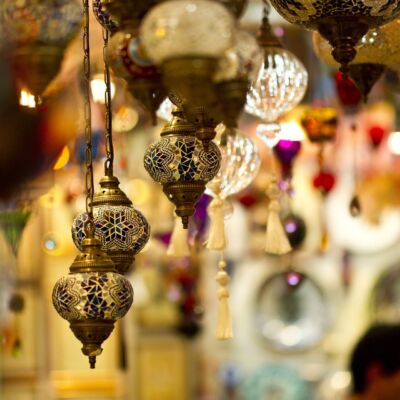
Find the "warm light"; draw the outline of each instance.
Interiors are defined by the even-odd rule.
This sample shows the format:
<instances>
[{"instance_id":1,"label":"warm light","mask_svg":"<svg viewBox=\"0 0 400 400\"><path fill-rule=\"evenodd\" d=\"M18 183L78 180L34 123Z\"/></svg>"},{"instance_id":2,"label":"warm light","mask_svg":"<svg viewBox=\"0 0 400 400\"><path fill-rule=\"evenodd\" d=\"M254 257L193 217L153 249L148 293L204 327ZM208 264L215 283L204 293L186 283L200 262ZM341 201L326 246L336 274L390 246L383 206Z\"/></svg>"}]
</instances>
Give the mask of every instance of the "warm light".
<instances>
[{"instance_id":1,"label":"warm light","mask_svg":"<svg viewBox=\"0 0 400 400\"><path fill-rule=\"evenodd\" d=\"M59 170L65 167L67 164L70 158L70 152L68 146L64 146L59 157L53 167L53 170Z\"/></svg>"},{"instance_id":2,"label":"warm light","mask_svg":"<svg viewBox=\"0 0 400 400\"><path fill-rule=\"evenodd\" d=\"M34 108L36 107L36 103L34 95L33 95L26 90L24 89L22 89L20 93L19 105L24 106L30 108Z\"/></svg>"},{"instance_id":3,"label":"warm light","mask_svg":"<svg viewBox=\"0 0 400 400\"><path fill-rule=\"evenodd\" d=\"M294 346L298 344L301 341L302 337L302 332L300 328L298 326L294 325L289 325L282 330L280 337L282 343L287 346Z\"/></svg>"},{"instance_id":4,"label":"warm light","mask_svg":"<svg viewBox=\"0 0 400 400\"><path fill-rule=\"evenodd\" d=\"M98 103L104 104L105 102L105 96L106 86L104 82L104 78L101 76L97 76L92 79L90 83L93 100ZM116 88L115 89L115 85L111 80L110 84L111 94L111 100L114 97Z\"/></svg>"},{"instance_id":5,"label":"warm light","mask_svg":"<svg viewBox=\"0 0 400 400\"><path fill-rule=\"evenodd\" d=\"M398 132L393 132L389 135L387 144L390 152L395 155L400 155L400 131L396 131Z\"/></svg>"},{"instance_id":6,"label":"warm light","mask_svg":"<svg viewBox=\"0 0 400 400\"><path fill-rule=\"evenodd\" d=\"M338 390L347 388L350 385L351 381L351 376L349 372L345 371L337 371L332 377L330 381L330 383L333 388Z\"/></svg>"},{"instance_id":7,"label":"warm light","mask_svg":"<svg viewBox=\"0 0 400 400\"><path fill-rule=\"evenodd\" d=\"M295 121L289 121L287 122L282 122L281 125L281 131L279 135L279 139L282 140L297 141L301 141L305 140L305 133L302 127Z\"/></svg>"}]
</instances>

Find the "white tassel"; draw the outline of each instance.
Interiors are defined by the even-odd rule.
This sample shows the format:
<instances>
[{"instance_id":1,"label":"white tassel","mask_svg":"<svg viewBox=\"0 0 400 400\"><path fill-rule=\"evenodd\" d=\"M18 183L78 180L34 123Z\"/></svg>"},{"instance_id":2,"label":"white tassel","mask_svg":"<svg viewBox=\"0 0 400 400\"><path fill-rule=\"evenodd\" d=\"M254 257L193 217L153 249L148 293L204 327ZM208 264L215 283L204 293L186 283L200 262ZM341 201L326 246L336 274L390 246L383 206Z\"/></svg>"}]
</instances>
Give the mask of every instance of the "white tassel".
<instances>
[{"instance_id":1,"label":"white tassel","mask_svg":"<svg viewBox=\"0 0 400 400\"><path fill-rule=\"evenodd\" d=\"M218 309L218 317L216 331L216 338L219 340L225 340L229 339L233 337L232 326L232 322L229 304L228 300L229 298L229 291L227 287L230 280L229 276L225 270L226 264L224 260L221 260L218 264L219 269L217 273L216 280L219 284L218 293L219 304Z\"/></svg>"},{"instance_id":2,"label":"white tassel","mask_svg":"<svg viewBox=\"0 0 400 400\"><path fill-rule=\"evenodd\" d=\"M268 208L269 213L268 216L266 236L266 242L265 251L271 254L282 255L288 253L292 250L288 239L279 216L280 209L279 198L279 189L276 180L272 180L274 181L268 185L267 194L270 200Z\"/></svg>"},{"instance_id":3,"label":"white tassel","mask_svg":"<svg viewBox=\"0 0 400 400\"><path fill-rule=\"evenodd\" d=\"M210 218L210 224L209 235L206 247L210 250L216 250L220 251L225 249L227 245L226 235L225 234L224 211L223 207L224 203L222 199L217 195L211 202L208 207L208 214Z\"/></svg>"},{"instance_id":4,"label":"white tassel","mask_svg":"<svg viewBox=\"0 0 400 400\"><path fill-rule=\"evenodd\" d=\"M167 251L167 256L177 257L181 257L190 256L190 251L188 243L188 229L184 229L182 225L181 219L179 217L175 217L174 227L170 242Z\"/></svg>"}]
</instances>

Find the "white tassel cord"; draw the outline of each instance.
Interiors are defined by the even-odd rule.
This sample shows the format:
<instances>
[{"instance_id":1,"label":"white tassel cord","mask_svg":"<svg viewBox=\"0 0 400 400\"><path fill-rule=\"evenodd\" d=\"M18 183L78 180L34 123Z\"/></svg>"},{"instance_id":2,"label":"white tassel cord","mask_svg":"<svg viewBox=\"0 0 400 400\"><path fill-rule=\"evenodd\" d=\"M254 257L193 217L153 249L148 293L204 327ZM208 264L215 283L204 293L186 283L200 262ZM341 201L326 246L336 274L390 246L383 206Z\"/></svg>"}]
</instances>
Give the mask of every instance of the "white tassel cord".
<instances>
[{"instance_id":1,"label":"white tassel cord","mask_svg":"<svg viewBox=\"0 0 400 400\"><path fill-rule=\"evenodd\" d=\"M175 217L174 227L170 242L167 251L167 256L178 257L183 257L190 256L190 251L188 243L188 229L184 229L182 225L181 219L179 217Z\"/></svg>"},{"instance_id":2,"label":"white tassel cord","mask_svg":"<svg viewBox=\"0 0 400 400\"><path fill-rule=\"evenodd\" d=\"M270 254L281 255L289 253L292 249L279 216L280 209L279 198L279 188L275 178L269 185L266 192L270 201L268 208L269 213L268 216L266 236L266 242L265 251Z\"/></svg>"},{"instance_id":3,"label":"white tassel cord","mask_svg":"<svg viewBox=\"0 0 400 400\"><path fill-rule=\"evenodd\" d=\"M210 220L210 225L209 234L206 247L210 250L215 250L220 251L225 249L227 245L226 235L225 234L224 211L223 207L224 201L217 195L211 202L208 207L208 213Z\"/></svg>"},{"instance_id":4,"label":"white tassel cord","mask_svg":"<svg viewBox=\"0 0 400 400\"><path fill-rule=\"evenodd\" d=\"M216 338L219 340L225 340L229 339L233 337L232 326L232 322L229 304L229 291L227 287L230 280L229 276L225 270L226 266L226 262L222 259L218 262L218 270L217 274L216 279L219 285L218 292L218 298L219 302L218 309L218 315L216 331Z\"/></svg>"}]
</instances>

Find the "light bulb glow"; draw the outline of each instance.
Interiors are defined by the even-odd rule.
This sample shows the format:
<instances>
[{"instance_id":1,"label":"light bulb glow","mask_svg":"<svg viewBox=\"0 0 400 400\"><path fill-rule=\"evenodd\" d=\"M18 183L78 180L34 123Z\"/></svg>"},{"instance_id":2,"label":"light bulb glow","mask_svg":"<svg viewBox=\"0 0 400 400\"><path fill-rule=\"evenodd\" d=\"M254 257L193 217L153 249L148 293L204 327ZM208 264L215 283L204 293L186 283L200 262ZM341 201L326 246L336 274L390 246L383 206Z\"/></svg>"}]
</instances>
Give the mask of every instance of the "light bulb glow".
<instances>
[{"instance_id":1,"label":"light bulb glow","mask_svg":"<svg viewBox=\"0 0 400 400\"><path fill-rule=\"evenodd\" d=\"M388 138L387 145L390 152L394 155L400 155L400 131L396 131L391 133Z\"/></svg>"},{"instance_id":2,"label":"light bulb glow","mask_svg":"<svg viewBox=\"0 0 400 400\"><path fill-rule=\"evenodd\" d=\"M105 85L103 77L96 77L92 79L90 83L92 95L93 99L96 103L105 104L105 97L106 85ZM116 87L115 89L115 85L111 80L110 85L111 95L111 99L113 99L115 95Z\"/></svg>"},{"instance_id":3,"label":"light bulb glow","mask_svg":"<svg viewBox=\"0 0 400 400\"><path fill-rule=\"evenodd\" d=\"M28 91L24 89L22 89L20 93L19 105L30 108L34 108L36 107L36 103L34 95L33 95Z\"/></svg>"}]
</instances>

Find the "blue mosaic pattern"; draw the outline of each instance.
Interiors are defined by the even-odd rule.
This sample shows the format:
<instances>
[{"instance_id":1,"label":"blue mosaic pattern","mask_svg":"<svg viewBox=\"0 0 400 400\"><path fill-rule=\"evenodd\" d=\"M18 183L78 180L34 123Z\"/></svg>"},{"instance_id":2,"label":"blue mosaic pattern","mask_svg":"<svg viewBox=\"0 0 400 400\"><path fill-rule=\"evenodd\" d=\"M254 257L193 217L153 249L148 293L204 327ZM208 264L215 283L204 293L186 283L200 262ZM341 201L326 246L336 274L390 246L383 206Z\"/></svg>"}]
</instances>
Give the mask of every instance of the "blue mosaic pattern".
<instances>
[{"instance_id":1,"label":"blue mosaic pattern","mask_svg":"<svg viewBox=\"0 0 400 400\"><path fill-rule=\"evenodd\" d=\"M162 184L173 182L203 181L208 182L218 173L220 166L221 155L217 146L212 141L206 151L201 142L195 136L186 136L178 135L176 136L162 137L160 141L150 146L145 154L144 161L145 168L153 180Z\"/></svg>"},{"instance_id":2,"label":"blue mosaic pattern","mask_svg":"<svg viewBox=\"0 0 400 400\"><path fill-rule=\"evenodd\" d=\"M112 33L117 31L118 27L118 23L114 20L112 18L107 10L104 0L93 0L92 2L92 6L93 12L97 20L100 24L101 26L107 30Z\"/></svg>"},{"instance_id":3,"label":"blue mosaic pattern","mask_svg":"<svg viewBox=\"0 0 400 400\"><path fill-rule=\"evenodd\" d=\"M378 25L385 23L395 18L400 13L400 0L309 0L305 1L293 0L271 0L272 4L281 15L290 22L310 26L312 22L328 16L340 17L341 16L350 16L354 15L367 17L372 22Z\"/></svg>"},{"instance_id":4,"label":"blue mosaic pattern","mask_svg":"<svg viewBox=\"0 0 400 400\"><path fill-rule=\"evenodd\" d=\"M110 255L114 252L129 252L136 254L141 251L149 239L150 235L150 227L143 214L134 208L129 206L96 206L94 209L94 220L96 228L95 235L101 242L103 251ZM86 235L84 229L84 225L88 218L87 213L82 213L76 217L72 225L72 237L74 242L78 249L82 250L82 242Z\"/></svg>"},{"instance_id":5,"label":"blue mosaic pattern","mask_svg":"<svg viewBox=\"0 0 400 400\"><path fill-rule=\"evenodd\" d=\"M54 307L61 317L69 321L76 321L89 319L114 321L121 318L127 313L133 302L133 290L129 281L120 274L108 272L93 272L91 273L81 273L71 274L58 280L53 290L52 298Z\"/></svg>"}]
</instances>

